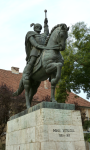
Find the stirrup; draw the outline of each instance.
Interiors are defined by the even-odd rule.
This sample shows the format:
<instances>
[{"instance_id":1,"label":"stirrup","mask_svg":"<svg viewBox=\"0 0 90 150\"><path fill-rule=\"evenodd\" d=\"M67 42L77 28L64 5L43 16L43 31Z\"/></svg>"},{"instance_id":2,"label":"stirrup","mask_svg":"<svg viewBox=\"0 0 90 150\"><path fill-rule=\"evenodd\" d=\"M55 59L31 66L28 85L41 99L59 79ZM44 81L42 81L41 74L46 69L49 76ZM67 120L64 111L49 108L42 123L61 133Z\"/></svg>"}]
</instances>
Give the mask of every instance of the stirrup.
<instances>
[{"instance_id":1,"label":"stirrup","mask_svg":"<svg viewBox=\"0 0 90 150\"><path fill-rule=\"evenodd\" d=\"M30 79L30 76L25 76L25 79L28 80Z\"/></svg>"}]
</instances>

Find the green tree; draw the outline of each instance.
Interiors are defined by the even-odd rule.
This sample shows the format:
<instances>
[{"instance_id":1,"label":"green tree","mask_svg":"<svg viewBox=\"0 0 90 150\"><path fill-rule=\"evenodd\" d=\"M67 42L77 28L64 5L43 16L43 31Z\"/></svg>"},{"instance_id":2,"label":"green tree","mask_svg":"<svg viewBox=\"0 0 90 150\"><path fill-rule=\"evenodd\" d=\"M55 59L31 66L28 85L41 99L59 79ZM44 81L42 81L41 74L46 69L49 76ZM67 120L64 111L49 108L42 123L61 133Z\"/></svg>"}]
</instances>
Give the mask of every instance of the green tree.
<instances>
[{"instance_id":1,"label":"green tree","mask_svg":"<svg viewBox=\"0 0 90 150\"><path fill-rule=\"evenodd\" d=\"M90 28L87 28L87 24L86 26L84 22L79 22L74 25L72 25L71 30L68 37L67 41L67 45L65 50L62 52L61 53L64 59L64 66L62 67L61 78L57 86L56 91L56 100L61 103L65 102L66 101L68 96L67 91L71 92L72 89L76 94L79 94L81 89L85 92L87 93L87 97L89 100L90 96L90 58Z\"/></svg>"},{"instance_id":2,"label":"green tree","mask_svg":"<svg viewBox=\"0 0 90 150\"><path fill-rule=\"evenodd\" d=\"M13 115L22 111L26 109L25 102L25 96L23 95L16 97L18 98L13 98L12 96L13 90L5 84L2 83L2 85L0 85L0 138L2 137L3 133L4 130L6 125L7 121L9 121L9 118Z\"/></svg>"},{"instance_id":3,"label":"green tree","mask_svg":"<svg viewBox=\"0 0 90 150\"><path fill-rule=\"evenodd\" d=\"M77 47L77 51L75 55L75 61L77 62L75 66L74 73L73 71L73 76L72 76L73 78L75 74L76 78L74 78L74 82L76 87L79 87L80 90L80 87L83 91L87 93L87 97L89 100L90 96L90 28L87 28L87 27L84 22L80 22L78 23L73 26L72 27L72 33L75 39L75 42L73 44L76 49Z\"/></svg>"}]
</instances>

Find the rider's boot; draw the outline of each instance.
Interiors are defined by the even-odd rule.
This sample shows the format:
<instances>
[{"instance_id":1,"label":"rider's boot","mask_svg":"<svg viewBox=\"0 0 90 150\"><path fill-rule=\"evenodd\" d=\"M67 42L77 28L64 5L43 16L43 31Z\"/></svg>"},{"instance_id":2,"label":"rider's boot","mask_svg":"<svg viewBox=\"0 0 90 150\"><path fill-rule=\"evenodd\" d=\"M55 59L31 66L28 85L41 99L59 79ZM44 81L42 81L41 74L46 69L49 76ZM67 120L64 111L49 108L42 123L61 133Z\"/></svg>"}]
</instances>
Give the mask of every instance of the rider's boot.
<instances>
[{"instance_id":1,"label":"rider's boot","mask_svg":"<svg viewBox=\"0 0 90 150\"><path fill-rule=\"evenodd\" d=\"M32 72L32 69L34 65L29 65L28 63L27 67L27 71L25 77L26 80L29 80Z\"/></svg>"},{"instance_id":2,"label":"rider's boot","mask_svg":"<svg viewBox=\"0 0 90 150\"><path fill-rule=\"evenodd\" d=\"M36 62L36 57L31 57L31 59L28 63L25 70L25 79L28 80L29 80L32 73L32 71L34 66L35 60Z\"/></svg>"}]
</instances>

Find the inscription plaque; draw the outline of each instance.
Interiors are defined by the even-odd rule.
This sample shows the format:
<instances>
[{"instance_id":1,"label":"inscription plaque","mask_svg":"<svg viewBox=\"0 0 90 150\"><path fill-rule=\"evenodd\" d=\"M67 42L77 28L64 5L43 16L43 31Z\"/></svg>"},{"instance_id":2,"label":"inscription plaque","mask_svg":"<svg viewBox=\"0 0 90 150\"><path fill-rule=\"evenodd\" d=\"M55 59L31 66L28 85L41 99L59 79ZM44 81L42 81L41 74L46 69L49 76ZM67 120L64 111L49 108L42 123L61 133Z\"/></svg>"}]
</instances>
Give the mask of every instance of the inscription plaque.
<instances>
[{"instance_id":1,"label":"inscription plaque","mask_svg":"<svg viewBox=\"0 0 90 150\"><path fill-rule=\"evenodd\" d=\"M53 129L53 132L75 132L74 129ZM64 136L69 137L70 137L70 134L59 134L59 137L66 137Z\"/></svg>"}]
</instances>

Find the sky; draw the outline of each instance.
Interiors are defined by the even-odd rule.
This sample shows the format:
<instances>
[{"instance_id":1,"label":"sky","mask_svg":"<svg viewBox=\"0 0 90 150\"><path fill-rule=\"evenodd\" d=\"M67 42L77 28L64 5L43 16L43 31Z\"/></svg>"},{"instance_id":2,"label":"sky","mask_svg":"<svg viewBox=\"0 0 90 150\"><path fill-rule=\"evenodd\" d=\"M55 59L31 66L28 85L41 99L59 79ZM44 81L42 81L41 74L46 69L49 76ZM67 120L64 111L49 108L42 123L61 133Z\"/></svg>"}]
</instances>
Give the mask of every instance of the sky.
<instances>
[{"instance_id":1,"label":"sky","mask_svg":"<svg viewBox=\"0 0 90 150\"><path fill-rule=\"evenodd\" d=\"M25 36L28 31L33 31L33 27L29 27L31 23L39 23L43 25L41 26L44 26L44 22L45 16L44 10L47 9L47 15L49 28L49 32L55 25L62 23L64 23L69 27L78 22L84 21L88 28L89 26L90 28L90 0L3 0L5 1L0 0L0 69L8 70L12 70L11 69L12 66L17 67L19 68L19 72L21 72L22 73L24 68L26 64L25 57L26 59L25 46ZM81 93L76 95L78 95L87 100L86 98L86 94L81 91ZM43 33L43 28L41 33Z\"/></svg>"}]
</instances>

